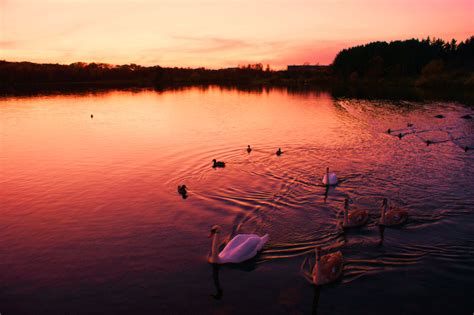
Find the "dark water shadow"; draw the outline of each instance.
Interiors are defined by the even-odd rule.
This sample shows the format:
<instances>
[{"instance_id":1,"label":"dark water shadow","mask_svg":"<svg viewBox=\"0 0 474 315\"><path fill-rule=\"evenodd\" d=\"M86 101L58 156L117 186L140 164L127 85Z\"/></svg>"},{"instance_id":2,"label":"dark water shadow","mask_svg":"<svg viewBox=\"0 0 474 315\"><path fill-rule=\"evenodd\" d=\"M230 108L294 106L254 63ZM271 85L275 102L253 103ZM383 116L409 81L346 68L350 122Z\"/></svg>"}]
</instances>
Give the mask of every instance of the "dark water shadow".
<instances>
[{"instance_id":1,"label":"dark water shadow","mask_svg":"<svg viewBox=\"0 0 474 315\"><path fill-rule=\"evenodd\" d=\"M254 258L247 261L241 263L235 264L226 264L224 265L212 263L212 277L215 290L215 293L211 294L212 298L216 300L221 300L223 296L223 291L220 280L220 271L223 269L231 269L238 270L246 272L250 272L256 269L258 264L257 265L257 260L258 259Z\"/></svg>"},{"instance_id":2,"label":"dark water shadow","mask_svg":"<svg viewBox=\"0 0 474 315\"><path fill-rule=\"evenodd\" d=\"M312 313L310 314L317 315L318 313L318 309L320 297L320 293L321 291L320 286L318 286L314 285L313 288L314 292L312 304Z\"/></svg>"},{"instance_id":3,"label":"dark water shadow","mask_svg":"<svg viewBox=\"0 0 474 315\"><path fill-rule=\"evenodd\" d=\"M331 88L331 95L335 98L350 98L370 100L388 100L399 101L399 100L420 102L429 100L450 101L455 101L474 106L474 92L467 89L425 89L414 87L393 86L379 85L362 85L356 86L340 85ZM399 103L400 106L410 106L407 104Z\"/></svg>"},{"instance_id":4,"label":"dark water shadow","mask_svg":"<svg viewBox=\"0 0 474 315\"><path fill-rule=\"evenodd\" d=\"M198 89L205 92L211 88L217 88L223 91L234 91L252 94L261 94L273 91L282 91L294 95L315 95L328 94L335 98L350 98L370 100L387 100L398 101L397 106L409 106L399 100L420 102L429 100L456 101L474 108L474 92L467 89L428 89L406 86L374 85L336 85L306 86L262 85L232 84L172 84L164 86L153 86L145 84L132 84L128 82L78 82L65 84L56 83L48 84L34 84L8 88L0 88L0 97L26 97L56 95L84 95L108 93L118 91L140 92L146 90L161 94L167 92L178 92L190 89Z\"/></svg>"},{"instance_id":5,"label":"dark water shadow","mask_svg":"<svg viewBox=\"0 0 474 315\"><path fill-rule=\"evenodd\" d=\"M212 264L212 275L214 287L215 287L216 293L210 295L215 299L218 300L222 299L223 293L223 292L222 288L220 284L219 273L220 265L218 264Z\"/></svg>"},{"instance_id":6,"label":"dark water shadow","mask_svg":"<svg viewBox=\"0 0 474 315\"><path fill-rule=\"evenodd\" d=\"M385 226L381 225L379 225L379 233L380 237L379 246L382 246L383 244L384 238Z\"/></svg>"}]
</instances>

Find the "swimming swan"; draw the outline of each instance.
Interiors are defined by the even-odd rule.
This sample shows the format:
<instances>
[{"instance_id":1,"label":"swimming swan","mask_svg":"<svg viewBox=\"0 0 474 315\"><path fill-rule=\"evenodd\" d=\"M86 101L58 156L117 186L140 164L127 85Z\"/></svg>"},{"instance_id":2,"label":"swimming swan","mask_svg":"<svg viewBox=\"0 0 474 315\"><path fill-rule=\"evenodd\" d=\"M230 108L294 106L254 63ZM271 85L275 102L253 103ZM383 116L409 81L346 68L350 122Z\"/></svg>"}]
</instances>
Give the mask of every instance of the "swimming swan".
<instances>
[{"instance_id":1,"label":"swimming swan","mask_svg":"<svg viewBox=\"0 0 474 315\"><path fill-rule=\"evenodd\" d=\"M277 152L276 150L276 155L279 156L283 153L281 149L282 148L278 148Z\"/></svg>"},{"instance_id":2,"label":"swimming swan","mask_svg":"<svg viewBox=\"0 0 474 315\"><path fill-rule=\"evenodd\" d=\"M212 246L212 251L209 260L210 263L224 264L227 263L238 263L243 262L252 258L261 250L269 238L268 233L261 237L254 234L238 234L230 241L220 253L218 252L219 240L219 235L221 230L220 226L216 225L212 227L209 237L213 237Z\"/></svg>"},{"instance_id":3,"label":"swimming swan","mask_svg":"<svg viewBox=\"0 0 474 315\"><path fill-rule=\"evenodd\" d=\"M336 185L338 181L336 174L333 172L330 173L329 171L329 167L327 167L326 172L326 173L324 176L322 181L324 185ZM329 183L328 181L329 178Z\"/></svg>"},{"instance_id":4,"label":"swimming swan","mask_svg":"<svg viewBox=\"0 0 474 315\"><path fill-rule=\"evenodd\" d=\"M308 259L307 256L304 260L301 266L301 268L306 279L311 283L315 285L323 285L328 283L333 282L338 279L341 275L343 271L343 267L344 261L342 253L339 251L321 256L321 247L316 247L315 252L316 261L313 268L311 265L311 260L309 263L310 270L308 271L305 270L305 266Z\"/></svg>"},{"instance_id":5,"label":"swimming swan","mask_svg":"<svg viewBox=\"0 0 474 315\"><path fill-rule=\"evenodd\" d=\"M347 198L345 199L344 210L344 214L343 227L346 228L355 227L359 227L365 225L368 221L368 212L365 210L355 210L350 213L351 214L348 213L349 203L349 199Z\"/></svg>"},{"instance_id":6,"label":"swimming swan","mask_svg":"<svg viewBox=\"0 0 474 315\"><path fill-rule=\"evenodd\" d=\"M398 209L391 209L387 212L388 204L388 199L384 197L382 206L381 211L380 225L389 226L394 226L399 225L405 223L408 217L408 212L404 210Z\"/></svg>"}]
</instances>

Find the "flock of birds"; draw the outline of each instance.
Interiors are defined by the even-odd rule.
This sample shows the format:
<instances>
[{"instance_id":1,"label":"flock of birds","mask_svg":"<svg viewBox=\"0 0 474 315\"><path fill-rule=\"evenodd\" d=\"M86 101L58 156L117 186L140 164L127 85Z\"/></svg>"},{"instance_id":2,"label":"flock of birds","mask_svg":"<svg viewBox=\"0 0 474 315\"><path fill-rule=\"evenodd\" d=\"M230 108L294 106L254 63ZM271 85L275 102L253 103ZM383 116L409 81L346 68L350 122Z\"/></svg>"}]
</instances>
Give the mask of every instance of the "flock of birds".
<instances>
[{"instance_id":1,"label":"flock of birds","mask_svg":"<svg viewBox=\"0 0 474 315\"><path fill-rule=\"evenodd\" d=\"M212 238L211 254L208 261L213 264L228 264L226 263L238 264L253 258L263 247L268 242L269 236L268 234L261 236L254 234L238 234L233 237L219 253L221 227L215 224L211 229L209 237ZM319 246L315 248L315 261L314 266L309 260L309 269L305 269L308 262L308 257L304 258L301 268L303 272L303 276L311 283L315 285L322 285L336 281L342 275L344 263L344 258L341 251L334 252L322 255L322 250ZM344 202L343 220L337 223L337 228L340 233L344 233L345 229L361 227L368 223L369 215L369 211L361 209L349 212L349 207L350 199L346 198ZM379 222L380 228L400 225L406 222L408 218L408 212L402 209L393 208L388 206L388 199L384 198L382 203ZM323 185L327 187L338 185L338 179L336 174L327 168L322 180ZM178 192L183 198L187 198L187 189L186 185L178 185ZM226 164L213 158L212 163L212 168L224 168ZM284 152L279 147L275 154L280 157ZM409 133L400 132L397 137L401 138ZM388 129L387 134L394 134L397 130ZM472 119L471 115L465 115L460 118L467 119ZM426 140L427 146L435 142L430 140ZM252 150L249 144L246 149L249 154ZM442 119L444 115L436 115L435 118ZM470 148L466 145L463 149L467 152ZM412 128L413 124L408 122L407 127Z\"/></svg>"},{"instance_id":2,"label":"flock of birds","mask_svg":"<svg viewBox=\"0 0 474 315\"><path fill-rule=\"evenodd\" d=\"M220 226L216 225L211 228L209 237L213 238L212 242L211 255L208 262L215 264L240 263L255 257L258 253L268 241L269 235L260 236L255 234L239 234L233 237L226 245L223 250L219 252L219 246L220 242L219 237L221 230ZM342 274L344 262L343 253L339 251L322 255L322 250L319 246L315 248L315 263L312 267L309 261L309 270L304 270L308 261L307 256L303 261L302 266L303 274L308 281L316 285L323 285L337 280ZM368 210L356 210L349 213L349 204L350 200L346 198L344 204L344 214L343 221L338 223L338 228L340 232L344 232L344 229L361 227L368 223L369 215ZM402 209L390 208L388 211L388 199L384 198L382 204L379 225L383 227L400 225L406 222L408 217L408 212ZM337 185L338 181L337 175L333 172L330 172L328 167L322 179L323 184L328 187ZM395 135L400 139L412 132L400 132L396 134L397 130L388 129L386 133ZM184 184L178 186L178 192L184 199L187 198L187 188ZM212 159L212 168L225 168L225 162ZM280 157L284 152L279 147L275 154ZM467 114L461 117L463 119L472 119L473 117ZM425 141L428 146L434 142L429 139ZM250 155L252 148L248 145L246 150ZM444 115L436 115L435 118L444 119ZM407 128L413 128L413 123L407 123ZM471 148L467 146L462 147L466 152ZM94 116L91 113L91 120Z\"/></svg>"},{"instance_id":3,"label":"flock of birds","mask_svg":"<svg viewBox=\"0 0 474 315\"><path fill-rule=\"evenodd\" d=\"M410 134L422 133L413 129L414 125L413 123L407 123L407 128L411 128L409 131L403 132L404 130L403 129L399 130L392 130L390 127L387 131L388 134L393 135L394 135L400 139ZM425 139L427 140L423 140L426 144L428 146L436 143L438 143L434 141L429 139ZM467 120L473 119L472 115L467 114L460 117L461 118ZM466 145L462 146L460 145L461 148L466 152L471 149L473 149L473 148ZM445 118L445 116L443 115L439 114L434 116L434 118L441 119ZM450 139L452 141L457 140L459 139ZM445 142L450 140L445 140L447 141L442 141L440 142Z\"/></svg>"},{"instance_id":4,"label":"flock of birds","mask_svg":"<svg viewBox=\"0 0 474 315\"><path fill-rule=\"evenodd\" d=\"M211 254L208 261L213 264L238 264L249 260L256 256L257 254L269 240L269 234L261 236L254 234L237 234L229 241L221 251L219 252L221 227L215 224L210 231L209 238L212 238ZM308 260L306 257L301 266L303 272L303 276L311 283L315 285L323 285L337 280L342 274L344 263L343 253L339 251L322 255L322 250L319 246L315 248L315 255L316 261L314 266L310 266L309 270L305 270ZM344 214L342 222L338 222L337 226L340 233L344 233L345 229L361 227L368 223L369 213L367 210L356 210L349 212L349 207L350 199L346 198L344 202ZM408 217L408 212L404 210L388 207L388 199L384 198L382 204L379 225L383 227L400 225L406 222ZM336 173L332 172L327 168L322 180L323 185L327 187L338 185L338 179ZM187 198L187 188L184 184L178 186L178 192L183 198ZM225 167L225 162L219 161L212 159L212 168L221 168ZM279 157L283 152L279 147L275 154ZM252 150L249 144L246 150L249 154Z\"/></svg>"},{"instance_id":5,"label":"flock of birds","mask_svg":"<svg viewBox=\"0 0 474 315\"><path fill-rule=\"evenodd\" d=\"M177 192L181 195L183 199L186 199L187 197L187 189L186 185L182 184L184 185L178 185ZM215 159L213 159L212 162L212 167L215 168L224 168L226 165L226 163L222 161L218 161ZM276 150L276 155L280 157L283 153L284 152L280 149L282 148L278 148L277 152ZM249 144L246 150L250 155L250 153L252 150L252 149ZM330 173L333 174L335 173Z\"/></svg>"}]
</instances>

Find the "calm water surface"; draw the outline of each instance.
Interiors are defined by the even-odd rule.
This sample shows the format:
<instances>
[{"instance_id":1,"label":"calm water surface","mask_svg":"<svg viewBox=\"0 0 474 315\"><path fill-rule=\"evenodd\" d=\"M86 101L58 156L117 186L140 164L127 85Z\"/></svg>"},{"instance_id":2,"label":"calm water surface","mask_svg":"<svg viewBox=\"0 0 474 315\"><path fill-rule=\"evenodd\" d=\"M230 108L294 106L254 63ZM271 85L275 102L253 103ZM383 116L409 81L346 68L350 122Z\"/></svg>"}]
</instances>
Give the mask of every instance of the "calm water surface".
<instances>
[{"instance_id":1,"label":"calm water surface","mask_svg":"<svg viewBox=\"0 0 474 315\"><path fill-rule=\"evenodd\" d=\"M261 93L230 90L193 88L179 91L120 91L87 94L0 98L0 313L80 313L129 312L227 314L304 314L315 312L322 314L472 314L474 307L474 150L464 152L464 146L474 147L474 121L459 118L474 111L465 104L441 102L371 101L330 97L329 93L292 93L279 89ZM215 269L206 262L210 249L209 229L214 223L222 226L225 238L237 233L269 233L270 240L256 259L240 266L225 266ZM316 290L300 276L300 263L318 244L329 251L342 250L346 261L341 281ZM368 226L339 236L335 229L345 197L353 198L352 209L363 208L371 212ZM410 211L409 223L399 228L385 229L382 237L378 225L380 202L386 196L392 204ZM340 185L326 192L320 181L327 165L341 177ZM189 186L189 198L183 199L175 192L178 183ZM211 159L226 161L226 169L212 169ZM386 133L388 127L407 135L400 139ZM285 153L278 158L274 153L279 146ZM249 143L254 149L249 155L245 149ZM427 147L426 139L435 143ZM440 113L445 119L433 118ZM415 125L407 129L407 121Z\"/></svg>"}]
</instances>

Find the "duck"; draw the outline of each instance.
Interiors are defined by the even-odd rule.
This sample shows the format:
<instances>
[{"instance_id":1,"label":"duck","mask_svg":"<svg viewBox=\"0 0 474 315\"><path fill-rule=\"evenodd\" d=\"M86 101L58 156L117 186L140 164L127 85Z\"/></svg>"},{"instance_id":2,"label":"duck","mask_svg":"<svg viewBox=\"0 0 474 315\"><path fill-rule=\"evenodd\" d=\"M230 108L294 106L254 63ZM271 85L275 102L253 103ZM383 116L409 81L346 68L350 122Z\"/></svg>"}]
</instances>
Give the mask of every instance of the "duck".
<instances>
[{"instance_id":1,"label":"duck","mask_svg":"<svg viewBox=\"0 0 474 315\"><path fill-rule=\"evenodd\" d=\"M250 144L249 146L248 144L247 151L249 154L252 150L252 147L251 149Z\"/></svg>"},{"instance_id":2,"label":"duck","mask_svg":"<svg viewBox=\"0 0 474 315\"><path fill-rule=\"evenodd\" d=\"M444 118L446 116L439 114L437 115L436 115L433 117L440 119Z\"/></svg>"},{"instance_id":3,"label":"duck","mask_svg":"<svg viewBox=\"0 0 474 315\"><path fill-rule=\"evenodd\" d=\"M92 113L90 117L91 117L91 119L94 117Z\"/></svg>"},{"instance_id":4,"label":"duck","mask_svg":"<svg viewBox=\"0 0 474 315\"><path fill-rule=\"evenodd\" d=\"M279 156L283 153L281 149L282 148L278 148L277 152L276 150L276 155Z\"/></svg>"},{"instance_id":5,"label":"duck","mask_svg":"<svg viewBox=\"0 0 474 315\"><path fill-rule=\"evenodd\" d=\"M433 143L431 140L426 140L426 142L427 146L428 146Z\"/></svg>"},{"instance_id":6,"label":"duck","mask_svg":"<svg viewBox=\"0 0 474 315\"><path fill-rule=\"evenodd\" d=\"M471 115L467 114L460 117L463 119L472 119L473 117Z\"/></svg>"},{"instance_id":7,"label":"duck","mask_svg":"<svg viewBox=\"0 0 474 315\"><path fill-rule=\"evenodd\" d=\"M327 167L326 172L326 173L323 177L322 183L327 186L334 185L335 185L339 182L338 181L336 174L333 172L330 173L329 171L329 167Z\"/></svg>"},{"instance_id":8,"label":"duck","mask_svg":"<svg viewBox=\"0 0 474 315\"><path fill-rule=\"evenodd\" d=\"M213 161L213 166L214 168L219 167L225 167L225 162L219 161L218 161L215 159L211 160Z\"/></svg>"},{"instance_id":9,"label":"duck","mask_svg":"<svg viewBox=\"0 0 474 315\"><path fill-rule=\"evenodd\" d=\"M239 234L233 237L231 241L227 244L223 250L219 253L218 249L219 243L219 236L222 228L218 225L214 225L211 229L209 238L213 237L212 244L211 255L209 258L209 262L215 264L240 263L248 260L256 256L257 254L269 240L269 235L260 236L255 234Z\"/></svg>"},{"instance_id":10,"label":"duck","mask_svg":"<svg viewBox=\"0 0 474 315\"><path fill-rule=\"evenodd\" d=\"M402 224L406 222L408 217L408 212L404 210L398 209L391 209L387 212L388 204L388 199L384 197L383 201L381 211L380 225L387 226L394 226Z\"/></svg>"},{"instance_id":11,"label":"duck","mask_svg":"<svg viewBox=\"0 0 474 315\"><path fill-rule=\"evenodd\" d=\"M321 256L321 247L317 246L315 250L315 254L316 262L312 268L310 261L310 271L304 270L307 259L306 257L302 264L301 268L306 279L311 283L318 286L330 283L335 281L340 278L342 274L344 265L344 259L341 251L331 253Z\"/></svg>"},{"instance_id":12,"label":"duck","mask_svg":"<svg viewBox=\"0 0 474 315\"><path fill-rule=\"evenodd\" d=\"M392 130L389 128L387 131L388 134L391 134Z\"/></svg>"},{"instance_id":13,"label":"duck","mask_svg":"<svg viewBox=\"0 0 474 315\"><path fill-rule=\"evenodd\" d=\"M186 185L182 184L184 185L178 185L177 191L179 191L177 192L183 196L187 195L187 189Z\"/></svg>"},{"instance_id":14,"label":"duck","mask_svg":"<svg viewBox=\"0 0 474 315\"><path fill-rule=\"evenodd\" d=\"M398 136L399 139L403 139L401 138L405 135L403 133L399 133Z\"/></svg>"},{"instance_id":15,"label":"duck","mask_svg":"<svg viewBox=\"0 0 474 315\"><path fill-rule=\"evenodd\" d=\"M413 123L409 123L408 121L407 126L408 127L413 127Z\"/></svg>"},{"instance_id":16,"label":"duck","mask_svg":"<svg viewBox=\"0 0 474 315\"><path fill-rule=\"evenodd\" d=\"M471 147L465 146L464 149L465 152L467 152L470 148Z\"/></svg>"},{"instance_id":17,"label":"duck","mask_svg":"<svg viewBox=\"0 0 474 315\"><path fill-rule=\"evenodd\" d=\"M368 211L364 210L356 210L352 211L349 215L348 211L349 205L349 200L350 199L346 198L344 204L344 212L343 227L346 228L359 227L364 225L368 222L369 214L368 216Z\"/></svg>"}]
</instances>

